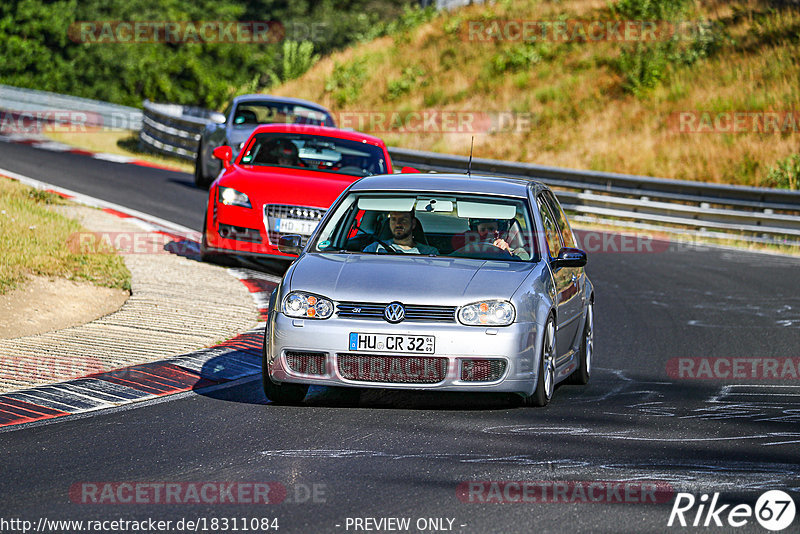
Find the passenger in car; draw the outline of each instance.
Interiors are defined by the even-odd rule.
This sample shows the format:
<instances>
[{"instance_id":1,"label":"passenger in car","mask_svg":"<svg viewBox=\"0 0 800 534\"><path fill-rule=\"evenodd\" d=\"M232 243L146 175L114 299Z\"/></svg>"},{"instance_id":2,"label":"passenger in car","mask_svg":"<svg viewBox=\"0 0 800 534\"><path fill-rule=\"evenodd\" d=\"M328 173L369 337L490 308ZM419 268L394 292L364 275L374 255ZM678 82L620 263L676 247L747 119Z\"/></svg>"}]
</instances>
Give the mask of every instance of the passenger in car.
<instances>
[{"instance_id":1,"label":"passenger in car","mask_svg":"<svg viewBox=\"0 0 800 534\"><path fill-rule=\"evenodd\" d=\"M417 221L412 212L390 212L389 217L389 225L392 236L392 242L387 244L396 252L411 254L420 254L427 255L431 254L438 255L438 250L434 247L422 243L416 242L413 236L413 232L417 226ZM377 252L386 251L385 247L376 241L372 243L363 249L364 252Z\"/></svg>"},{"instance_id":2,"label":"passenger in car","mask_svg":"<svg viewBox=\"0 0 800 534\"><path fill-rule=\"evenodd\" d=\"M530 255L522 245L519 231L514 232L510 229L501 231L501 223L496 219L471 219L470 224L470 231L453 237L454 249L468 248L476 248L487 245L492 245L522 260L530 260ZM515 226L512 219L512 225L503 220L503 226Z\"/></svg>"}]
</instances>

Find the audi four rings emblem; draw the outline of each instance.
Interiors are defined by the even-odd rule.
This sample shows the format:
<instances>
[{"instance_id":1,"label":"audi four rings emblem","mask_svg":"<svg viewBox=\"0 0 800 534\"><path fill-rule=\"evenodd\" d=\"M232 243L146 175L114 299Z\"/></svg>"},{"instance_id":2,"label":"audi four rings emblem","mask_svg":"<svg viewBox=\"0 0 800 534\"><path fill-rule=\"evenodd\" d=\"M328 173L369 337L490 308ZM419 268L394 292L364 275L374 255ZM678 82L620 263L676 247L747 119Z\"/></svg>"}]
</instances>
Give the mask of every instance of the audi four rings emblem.
<instances>
[{"instance_id":1,"label":"audi four rings emblem","mask_svg":"<svg viewBox=\"0 0 800 534\"><path fill-rule=\"evenodd\" d=\"M405 310L402 304L398 302L391 302L384 310L384 316L385 320L391 323L398 323L404 320L405 316Z\"/></svg>"}]
</instances>

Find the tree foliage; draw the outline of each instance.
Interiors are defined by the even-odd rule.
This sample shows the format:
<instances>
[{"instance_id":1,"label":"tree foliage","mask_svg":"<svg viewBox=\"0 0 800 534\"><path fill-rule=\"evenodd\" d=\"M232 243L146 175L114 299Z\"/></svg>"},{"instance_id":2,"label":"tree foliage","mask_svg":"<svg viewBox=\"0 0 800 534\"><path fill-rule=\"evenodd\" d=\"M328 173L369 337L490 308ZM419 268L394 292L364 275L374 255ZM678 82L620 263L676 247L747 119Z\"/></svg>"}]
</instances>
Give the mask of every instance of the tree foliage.
<instances>
[{"instance_id":1,"label":"tree foliage","mask_svg":"<svg viewBox=\"0 0 800 534\"><path fill-rule=\"evenodd\" d=\"M318 3L307 0L126 0L3 0L0 9L0 83L75 95L139 107L143 99L220 108L241 88L261 92L274 83L302 75L320 55L373 36L403 11L403 5L389 0L324 0ZM112 21L259 21L276 23L285 33L277 41L261 43L199 42L89 42L74 31L77 23Z\"/></svg>"}]
</instances>

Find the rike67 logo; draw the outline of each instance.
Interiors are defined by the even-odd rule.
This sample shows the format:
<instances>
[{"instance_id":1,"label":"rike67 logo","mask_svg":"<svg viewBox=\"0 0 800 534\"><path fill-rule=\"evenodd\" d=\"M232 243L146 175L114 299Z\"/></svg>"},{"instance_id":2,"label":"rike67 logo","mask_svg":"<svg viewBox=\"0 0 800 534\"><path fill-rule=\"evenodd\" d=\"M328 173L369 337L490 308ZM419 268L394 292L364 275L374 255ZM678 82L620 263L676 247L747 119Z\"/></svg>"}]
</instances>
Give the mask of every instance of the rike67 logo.
<instances>
[{"instance_id":1,"label":"rike67 logo","mask_svg":"<svg viewBox=\"0 0 800 534\"><path fill-rule=\"evenodd\" d=\"M753 508L748 504L720 504L720 494L715 492L710 499L708 494L703 494L698 500L690 493L678 493L668 520L667 526L678 525L682 527L742 527L749 524L753 516L761 526L771 531L780 531L785 529L793 523L796 512L795 504L791 496L781 490L770 490L760 495Z\"/></svg>"}]
</instances>

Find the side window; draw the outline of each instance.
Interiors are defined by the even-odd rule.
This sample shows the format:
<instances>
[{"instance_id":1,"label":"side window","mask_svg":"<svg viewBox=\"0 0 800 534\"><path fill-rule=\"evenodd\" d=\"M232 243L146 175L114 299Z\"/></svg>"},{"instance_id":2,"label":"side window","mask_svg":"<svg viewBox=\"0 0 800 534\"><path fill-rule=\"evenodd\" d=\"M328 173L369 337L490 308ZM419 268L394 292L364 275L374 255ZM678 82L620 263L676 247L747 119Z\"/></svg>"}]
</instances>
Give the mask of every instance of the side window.
<instances>
[{"instance_id":1,"label":"side window","mask_svg":"<svg viewBox=\"0 0 800 534\"><path fill-rule=\"evenodd\" d=\"M543 195L552 212L555 216L559 231L563 238L564 246L573 248L576 247L576 242L564 212L560 205L551 192L546 192Z\"/></svg>"},{"instance_id":2,"label":"side window","mask_svg":"<svg viewBox=\"0 0 800 534\"><path fill-rule=\"evenodd\" d=\"M556 257L560 251L561 247L561 242L559 236L559 231L554 218L547 207L542 195L537 196L537 205L543 222L544 228L545 238L547 242L551 257Z\"/></svg>"}]
</instances>

